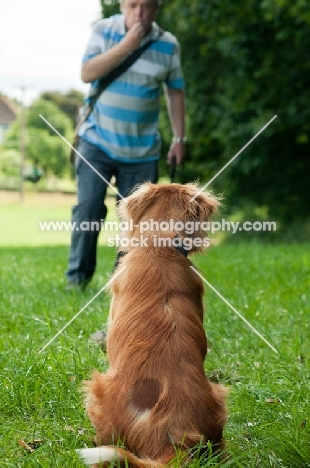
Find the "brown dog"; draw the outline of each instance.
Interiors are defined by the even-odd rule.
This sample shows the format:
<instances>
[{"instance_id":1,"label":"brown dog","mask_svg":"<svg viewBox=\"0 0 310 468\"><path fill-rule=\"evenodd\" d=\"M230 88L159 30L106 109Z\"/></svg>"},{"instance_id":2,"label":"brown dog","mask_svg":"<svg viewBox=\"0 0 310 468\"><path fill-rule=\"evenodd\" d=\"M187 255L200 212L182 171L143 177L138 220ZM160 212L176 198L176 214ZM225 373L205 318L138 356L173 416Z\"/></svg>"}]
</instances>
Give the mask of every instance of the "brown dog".
<instances>
[{"instance_id":1,"label":"brown dog","mask_svg":"<svg viewBox=\"0 0 310 468\"><path fill-rule=\"evenodd\" d=\"M183 452L201 443L212 442L214 450L224 451L223 427L226 421L225 399L226 391L223 387L209 382L204 372L204 361L207 350L207 341L203 326L203 285L185 254L200 251L209 243L202 226L216 210L219 203L217 199L205 193L199 193L196 184L174 184L156 185L148 183L143 185L118 206L120 219L129 226L122 234L121 250L127 252L122 258L111 286L112 295L107 340L107 353L110 367L106 374L96 372L86 386L88 415L96 430L96 444L105 446L92 449L81 449L80 454L88 464L115 459L124 460L132 467L159 467L169 462L179 450ZM127 449L112 448L105 445L114 445L121 440Z\"/></svg>"}]
</instances>

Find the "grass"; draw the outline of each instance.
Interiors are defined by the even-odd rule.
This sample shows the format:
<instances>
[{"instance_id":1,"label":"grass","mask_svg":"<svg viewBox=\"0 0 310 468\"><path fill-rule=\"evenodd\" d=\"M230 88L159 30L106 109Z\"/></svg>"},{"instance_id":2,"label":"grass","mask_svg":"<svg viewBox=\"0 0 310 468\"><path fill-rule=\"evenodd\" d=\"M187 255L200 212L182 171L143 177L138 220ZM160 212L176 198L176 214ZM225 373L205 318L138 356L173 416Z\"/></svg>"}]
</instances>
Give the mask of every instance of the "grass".
<instances>
[{"instance_id":1,"label":"grass","mask_svg":"<svg viewBox=\"0 0 310 468\"><path fill-rule=\"evenodd\" d=\"M310 356L309 302L310 270L309 246L263 246L262 245L217 246L193 260L205 276L279 351L277 355L263 343L211 290L207 290L205 327L209 338L210 350L206 362L207 374L231 388L228 403L230 417L225 431L232 459L223 466L240 467L275 467L298 468L310 466L309 440L310 432L309 360ZM103 371L107 365L106 356L97 346L89 341L89 335L105 323L110 300L104 293L91 304L43 354L38 354L39 349L79 310L93 297L106 282L113 264L115 251L102 245L99 249L98 272L86 293L65 292L63 274L66 267L67 246L52 246L32 248L1 248L1 385L0 390L2 435L0 445L0 467L78 467L83 466L73 453L75 448L91 445L93 430L85 414L79 390L82 382L95 367ZM17 444L21 439L29 444L39 439L33 453Z\"/></svg>"},{"instance_id":2,"label":"grass","mask_svg":"<svg viewBox=\"0 0 310 468\"><path fill-rule=\"evenodd\" d=\"M310 468L310 390L309 386L310 364L310 245L267 245L253 244L218 245L192 260L204 276L224 297L252 323L278 351L277 355L240 320L230 308L206 285L205 305L206 309L205 325L210 348L206 361L206 372L213 379L231 388L228 406L230 416L225 431L231 459L220 466L215 461L203 460L202 466L248 468ZM12 223L0 250L0 403L0 468L33 467L83 467L74 452L75 448L90 446L94 431L85 413L80 390L82 382L96 368L103 371L107 368L106 356L95 343L89 341L90 334L99 329L106 323L110 299L104 292L88 306L85 310L41 355L37 353L102 287L109 279L115 256L115 250L100 244L98 251L98 269L93 281L85 292L66 292L64 273L67 265L68 245L52 245L26 246L27 233L22 219L30 230L33 222L26 219L31 209L18 207L20 217L8 215L6 221ZM37 207L49 216L53 216L53 210L42 202ZM68 210L62 200L55 209ZM9 210L10 201L0 211ZM191 468L198 466L198 461L193 460ZM18 445L23 440L29 447Z\"/></svg>"},{"instance_id":3,"label":"grass","mask_svg":"<svg viewBox=\"0 0 310 468\"><path fill-rule=\"evenodd\" d=\"M26 193L23 203L19 203L19 198L17 192L0 192L0 217L1 221L0 240L0 245L5 246L31 246L54 245L70 245L71 232L65 230L59 231L44 231L40 230L39 222L50 221L62 221L67 222L71 220L71 208L76 203L76 199L75 195L63 195L59 193L45 193L40 194L32 193ZM107 198L107 202L108 212L107 221L116 221L115 206L115 198L111 196ZM102 231L98 241L102 245L106 244L108 236L114 236L114 232L106 232Z\"/></svg>"}]
</instances>

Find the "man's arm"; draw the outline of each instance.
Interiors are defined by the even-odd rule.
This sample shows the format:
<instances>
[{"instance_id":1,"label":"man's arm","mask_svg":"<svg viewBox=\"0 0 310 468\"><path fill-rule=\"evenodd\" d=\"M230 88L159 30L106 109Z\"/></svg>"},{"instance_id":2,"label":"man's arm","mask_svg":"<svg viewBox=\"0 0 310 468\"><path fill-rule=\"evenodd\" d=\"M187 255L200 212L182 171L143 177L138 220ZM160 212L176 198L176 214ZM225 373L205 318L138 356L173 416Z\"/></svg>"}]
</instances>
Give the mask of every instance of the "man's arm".
<instances>
[{"instance_id":1,"label":"man's arm","mask_svg":"<svg viewBox=\"0 0 310 468\"><path fill-rule=\"evenodd\" d=\"M178 137L183 138L185 135L185 95L184 90L169 88L165 86L165 93L168 111L169 116L174 137ZM168 164L171 164L172 158L175 157L176 159L176 163L180 164L185 153L185 147L183 142L176 142L172 141L168 154Z\"/></svg>"},{"instance_id":2,"label":"man's arm","mask_svg":"<svg viewBox=\"0 0 310 468\"><path fill-rule=\"evenodd\" d=\"M120 63L127 55L138 47L145 33L144 29L141 23L137 22L129 30L121 41L110 49L101 54L97 55L86 62L82 64L81 74L81 78L84 83L90 83L106 75Z\"/></svg>"}]
</instances>

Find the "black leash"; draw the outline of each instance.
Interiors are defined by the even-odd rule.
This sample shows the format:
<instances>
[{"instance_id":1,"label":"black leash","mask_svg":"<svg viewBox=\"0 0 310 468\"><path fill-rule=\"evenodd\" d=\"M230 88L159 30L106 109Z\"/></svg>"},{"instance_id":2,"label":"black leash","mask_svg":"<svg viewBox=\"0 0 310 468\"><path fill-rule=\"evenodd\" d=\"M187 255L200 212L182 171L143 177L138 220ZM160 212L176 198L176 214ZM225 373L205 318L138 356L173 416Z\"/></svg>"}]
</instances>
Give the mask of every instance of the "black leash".
<instances>
[{"instance_id":1,"label":"black leash","mask_svg":"<svg viewBox=\"0 0 310 468\"><path fill-rule=\"evenodd\" d=\"M176 158L174 155L171 160L171 162L169 170L169 174L171 183L174 183L176 175Z\"/></svg>"}]
</instances>

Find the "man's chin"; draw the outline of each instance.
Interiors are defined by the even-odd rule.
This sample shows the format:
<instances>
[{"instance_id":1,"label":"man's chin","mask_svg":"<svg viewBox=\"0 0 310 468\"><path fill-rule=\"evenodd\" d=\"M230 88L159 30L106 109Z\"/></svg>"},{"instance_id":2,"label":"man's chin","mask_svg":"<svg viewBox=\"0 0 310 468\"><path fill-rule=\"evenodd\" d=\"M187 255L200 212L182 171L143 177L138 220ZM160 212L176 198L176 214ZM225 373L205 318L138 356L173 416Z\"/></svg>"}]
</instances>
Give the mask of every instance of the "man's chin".
<instances>
[{"instance_id":1,"label":"man's chin","mask_svg":"<svg viewBox=\"0 0 310 468\"><path fill-rule=\"evenodd\" d=\"M145 35L146 35L150 32L152 23L148 23L150 24L143 24L144 34Z\"/></svg>"}]
</instances>

